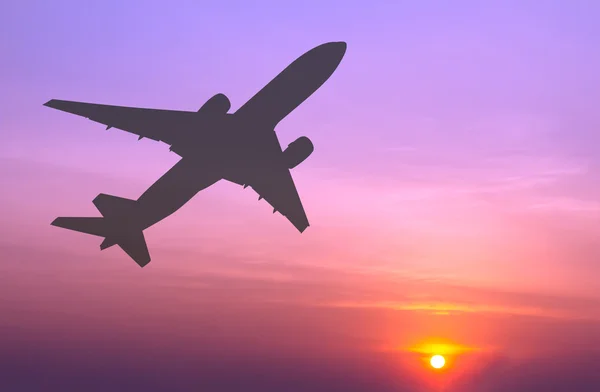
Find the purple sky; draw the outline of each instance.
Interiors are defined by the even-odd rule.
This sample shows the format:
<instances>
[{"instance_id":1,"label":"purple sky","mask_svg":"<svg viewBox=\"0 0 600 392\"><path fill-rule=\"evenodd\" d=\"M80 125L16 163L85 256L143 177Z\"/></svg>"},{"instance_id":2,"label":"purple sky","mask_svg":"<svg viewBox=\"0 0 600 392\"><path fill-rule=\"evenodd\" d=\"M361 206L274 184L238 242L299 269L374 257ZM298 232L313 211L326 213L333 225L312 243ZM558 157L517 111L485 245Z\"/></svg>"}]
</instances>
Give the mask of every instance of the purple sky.
<instances>
[{"instance_id":1,"label":"purple sky","mask_svg":"<svg viewBox=\"0 0 600 392\"><path fill-rule=\"evenodd\" d=\"M600 135L600 50L600 3L577 1L324 1L288 2L30 1L0 4L0 301L0 381L11 390L151 390L278 391L282 390L409 391L594 391L600 390L600 241ZM347 41L347 55L329 81L276 128L283 145L305 134L316 144L313 156L292 172L312 226L302 235L251 191L223 182L201 193L177 213L145 232L153 261L142 270L117 248L98 252L100 239L50 227L54 217L98 215L91 201L100 192L135 199L177 160L166 145L146 140L41 106L51 98L129 106L196 110L215 93L227 94L235 110L288 64L310 48L328 41ZM449 358L449 369L438 374L422 364L430 344Z\"/></svg>"}]
</instances>

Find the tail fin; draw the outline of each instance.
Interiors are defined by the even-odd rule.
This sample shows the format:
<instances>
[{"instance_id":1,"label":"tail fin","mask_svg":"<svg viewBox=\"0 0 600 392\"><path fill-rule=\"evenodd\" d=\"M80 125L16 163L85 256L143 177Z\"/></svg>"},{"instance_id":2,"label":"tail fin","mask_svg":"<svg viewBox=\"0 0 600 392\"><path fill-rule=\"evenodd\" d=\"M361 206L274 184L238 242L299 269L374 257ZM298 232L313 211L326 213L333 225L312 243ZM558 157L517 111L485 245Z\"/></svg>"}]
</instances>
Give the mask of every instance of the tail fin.
<instances>
[{"instance_id":1,"label":"tail fin","mask_svg":"<svg viewBox=\"0 0 600 392\"><path fill-rule=\"evenodd\" d=\"M51 224L55 226L76 231L98 236L105 238L99 248L102 250L114 245L118 245L122 249L139 265L143 267L148 264L151 260L142 229L135 226L131 219L131 206L135 205L135 201L131 200L104 194L100 194L94 199L94 203L104 217L60 217L54 220Z\"/></svg>"}]
</instances>

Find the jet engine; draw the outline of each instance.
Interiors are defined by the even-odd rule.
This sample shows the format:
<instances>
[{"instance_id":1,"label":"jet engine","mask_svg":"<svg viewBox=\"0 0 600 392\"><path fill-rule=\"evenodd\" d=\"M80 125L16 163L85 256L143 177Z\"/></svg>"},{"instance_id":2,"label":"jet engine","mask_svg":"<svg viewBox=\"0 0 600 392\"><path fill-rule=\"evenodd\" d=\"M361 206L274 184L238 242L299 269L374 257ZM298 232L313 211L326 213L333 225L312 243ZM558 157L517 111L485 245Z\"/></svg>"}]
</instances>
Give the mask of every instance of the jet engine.
<instances>
[{"instance_id":1,"label":"jet engine","mask_svg":"<svg viewBox=\"0 0 600 392\"><path fill-rule=\"evenodd\" d=\"M223 94L219 93L210 98L197 112L210 114L215 113L223 114L227 113L231 106L229 99Z\"/></svg>"},{"instance_id":2,"label":"jet engine","mask_svg":"<svg viewBox=\"0 0 600 392\"><path fill-rule=\"evenodd\" d=\"M288 169L291 169L297 166L309 157L314 150L314 147L311 141L308 137L303 136L290 143L287 148L283 152L284 161L286 164Z\"/></svg>"}]
</instances>

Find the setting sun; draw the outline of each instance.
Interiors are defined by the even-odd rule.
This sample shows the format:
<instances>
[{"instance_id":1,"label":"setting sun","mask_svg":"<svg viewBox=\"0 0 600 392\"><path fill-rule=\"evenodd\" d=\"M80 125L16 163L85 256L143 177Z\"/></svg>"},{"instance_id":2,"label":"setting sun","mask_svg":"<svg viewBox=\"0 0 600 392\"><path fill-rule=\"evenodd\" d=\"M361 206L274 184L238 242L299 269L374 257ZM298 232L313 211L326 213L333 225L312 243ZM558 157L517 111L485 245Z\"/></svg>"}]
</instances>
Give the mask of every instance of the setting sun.
<instances>
[{"instance_id":1,"label":"setting sun","mask_svg":"<svg viewBox=\"0 0 600 392\"><path fill-rule=\"evenodd\" d=\"M445 364L445 358L441 355L435 355L431 357L430 362L431 366L436 369L441 369Z\"/></svg>"}]
</instances>

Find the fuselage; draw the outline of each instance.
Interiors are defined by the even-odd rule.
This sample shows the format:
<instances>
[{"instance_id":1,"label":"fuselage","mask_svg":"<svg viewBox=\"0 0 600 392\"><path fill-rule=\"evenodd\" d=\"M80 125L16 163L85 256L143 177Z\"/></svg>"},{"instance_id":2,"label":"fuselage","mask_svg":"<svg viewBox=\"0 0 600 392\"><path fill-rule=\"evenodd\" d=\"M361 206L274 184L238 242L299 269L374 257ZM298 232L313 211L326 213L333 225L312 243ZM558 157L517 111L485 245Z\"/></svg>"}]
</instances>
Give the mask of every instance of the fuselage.
<instances>
[{"instance_id":1,"label":"fuselage","mask_svg":"<svg viewBox=\"0 0 600 392\"><path fill-rule=\"evenodd\" d=\"M152 185L137 199L136 207L136 214L139 218L139 223L143 229L147 228L162 220L175 212L184 205L200 191L212 185L223 178L218 172L205 172L202 177L198 177L198 168L194 165L189 164L185 159L182 159Z\"/></svg>"}]
</instances>

